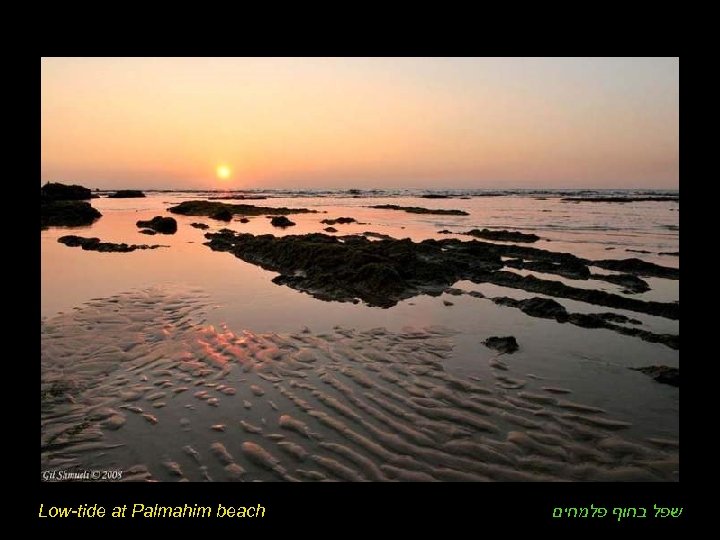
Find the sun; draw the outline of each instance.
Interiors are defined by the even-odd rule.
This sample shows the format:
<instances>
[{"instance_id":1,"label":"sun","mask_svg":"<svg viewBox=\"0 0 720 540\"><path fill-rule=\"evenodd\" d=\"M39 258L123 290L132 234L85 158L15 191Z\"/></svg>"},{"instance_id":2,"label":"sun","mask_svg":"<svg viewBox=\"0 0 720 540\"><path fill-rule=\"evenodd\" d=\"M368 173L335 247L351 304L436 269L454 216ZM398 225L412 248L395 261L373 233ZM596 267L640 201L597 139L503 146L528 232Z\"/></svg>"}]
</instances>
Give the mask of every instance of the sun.
<instances>
[{"instance_id":1,"label":"sun","mask_svg":"<svg viewBox=\"0 0 720 540\"><path fill-rule=\"evenodd\" d=\"M222 180L226 180L230 178L232 172L229 166L225 165L218 165L216 169L216 174L218 178Z\"/></svg>"}]
</instances>

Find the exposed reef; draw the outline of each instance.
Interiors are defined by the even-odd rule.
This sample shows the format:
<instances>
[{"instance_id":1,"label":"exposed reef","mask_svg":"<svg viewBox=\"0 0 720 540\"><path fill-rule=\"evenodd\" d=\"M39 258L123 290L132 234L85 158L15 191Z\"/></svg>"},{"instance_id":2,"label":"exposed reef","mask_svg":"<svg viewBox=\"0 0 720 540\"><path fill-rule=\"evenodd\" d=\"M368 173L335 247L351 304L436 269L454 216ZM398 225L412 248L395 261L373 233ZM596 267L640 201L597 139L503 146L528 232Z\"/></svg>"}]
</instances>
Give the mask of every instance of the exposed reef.
<instances>
[{"instance_id":1,"label":"exposed reef","mask_svg":"<svg viewBox=\"0 0 720 540\"><path fill-rule=\"evenodd\" d=\"M92 237L82 237L74 235L68 235L58 238L58 242L70 247L80 247L84 250L89 251L127 253L137 250L154 249L165 246L158 245L134 244L119 243L101 242L100 238Z\"/></svg>"},{"instance_id":2,"label":"exposed reef","mask_svg":"<svg viewBox=\"0 0 720 540\"><path fill-rule=\"evenodd\" d=\"M331 219L324 219L320 222L323 224L330 225L343 224L347 224L356 222L355 218L349 217L339 217L341 218Z\"/></svg>"},{"instance_id":3,"label":"exposed reef","mask_svg":"<svg viewBox=\"0 0 720 540\"><path fill-rule=\"evenodd\" d=\"M293 209L282 207L276 208L242 204L233 204L211 201L185 201L177 205L168 209L169 212L182 215L193 216L207 216L211 217L218 214L221 211L227 211L231 216L236 215L248 216L269 215L282 215L306 213L317 213L317 211L303 208L297 208Z\"/></svg>"},{"instance_id":4,"label":"exposed reef","mask_svg":"<svg viewBox=\"0 0 720 540\"><path fill-rule=\"evenodd\" d=\"M499 352L509 354L513 353L519 349L519 346L515 337L511 336L502 337L494 336L488 338L484 341L484 345Z\"/></svg>"},{"instance_id":5,"label":"exposed reef","mask_svg":"<svg viewBox=\"0 0 720 540\"><path fill-rule=\"evenodd\" d=\"M639 371L651 377L656 381L660 383L667 384L672 386L679 387L679 369L666 366L657 366L649 366L638 368L630 368L636 371Z\"/></svg>"},{"instance_id":6,"label":"exposed reef","mask_svg":"<svg viewBox=\"0 0 720 540\"><path fill-rule=\"evenodd\" d=\"M283 228L296 225L295 223L290 220L285 216L276 216L271 218L271 225L277 227Z\"/></svg>"},{"instance_id":7,"label":"exposed reef","mask_svg":"<svg viewBox=\"0 0 720 540\"><path fill-rule=\"evenodd\" d=\"M112 194L108 195L108 198L143 198L147 196L141 191L139 190L119 190Z\"/></svg>"},{"instance_id":8,"label":"exposed reef","mask_svg":"<svg viewBox=\"0 0 720 540\"><path fill-rule=\"evenodd\" d=\"M171 217L156 216L149 220L140 220L135 223L137 227L150 229L162 234L174 234L177 230L177 221Z\"/></svg>"},{"instance_id":9,"label":"exposed reef","mask_svg":"<svg viewBox=\"0 0 720 540\"><path fill-rule=\"evenodd\" d=\"M461 210L451 209L430 209L419 207L408 207L389 204L379 205L370 206L370 208L393 210L404 211L409 213L420 214L448 215L465 216L469 215L469 213Z\"/></svg>"},{"instance_id":10,"label":"exposed reef","mask_svg":"<svg viewBox=\"0 0 720 540\"><path fill-rule=\"evenodd\" d=\"M92 194L90 189L79 185L67 185L60 183L53 183L49 182L41 187L41 201L57 201L61 200L65 201L70 200L88 200L92 198Z\"/></svg>"},{"instance_id":11,"label":"exposed reef","mask_svg":"<svg viewBox=\"0 0 720 540\"><path fill-rule=\"evenodd\" d=\"M484 239L489 240L525 243L532 243L537 241L541 238L534 234L528 234L515 231L499 230L490 230L485 228L481 230L477 229L473 229L462 234Z\"/></svg>"},{"instance_id":12,"label":"exposed reef","mask_svg":"<svg viewBox=\"0 0 720 540\"><path fill-rule=\"evenodd\" d=\"M321 234L292 235L284 236L240 234L225 230L217 233L206 233L207 245L213 250L230 252L239 258L280 274L272 281L306 292L323 299L343 301L363 300L370 305L389 307L404 299L420 294L438 294L456 282L464 279L479 283L489 283L562 298L568 298L602 306L633 311L675 319L679 319L679 304L640 300L603 291L573 287L559 281L547 280L503 270L501 255L509 250L576 265L581 260L569 254L555 253L525 247L500 245L475 241L463 242L454 239L428 240L416 243L408 239L371 241L360 235L337 237Z\"/></svg>"},{"instance_id":13,"label":"exposed reef","mask_svg":"<svg viewBox=\"0 0 720 540\"><path fill-rule=\"evenodd\" d=\"M98 210L92 207L90 203L82 201L68 200L41 200L41 229L45 229L51 226L58 226L73 227L90 225L102 216Z\"/></svg>"},{"instance_id":14,"label":"exposed reef","mask_svg":"<svg viewBox=\"0 0 720 540\"><path fill-rule=\"evenodd\" d=\"M610 330L626 335L638 337L646 342L661 343L675 350L679 349L679 336L674 334L659 334L638 328L623 326L625 324L640 325L641 321L619 314L610 312L606 313L568 313L564 306L552 299L536 297L520 300L507 297L491 298L494 303L504 306L518 308L526 314L533 317L553 319L560 323L568 323L585 328L602 328Z\"/></svg>"},{"instance_id":15,"label":"exposed reef","mask_svg":"<svg viewBox=\"0 0 720 540\"><path fill-rule=\"evenodd\" d=\"M618 203L641 202L679 202L679 195L677 196L658 196L636 197L615 197L611 196L607 197L569 197L560 199L564 202L595 202Z\"/></svg>"}]
</instances>

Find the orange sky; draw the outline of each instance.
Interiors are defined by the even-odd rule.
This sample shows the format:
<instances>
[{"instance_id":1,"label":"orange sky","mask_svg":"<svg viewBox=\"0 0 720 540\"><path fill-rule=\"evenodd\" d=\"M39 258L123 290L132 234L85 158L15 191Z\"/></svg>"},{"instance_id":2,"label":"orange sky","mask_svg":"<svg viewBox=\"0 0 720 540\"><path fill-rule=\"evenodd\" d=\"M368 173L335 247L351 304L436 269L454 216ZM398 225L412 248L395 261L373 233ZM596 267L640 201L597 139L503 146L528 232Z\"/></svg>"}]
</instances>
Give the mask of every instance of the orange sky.
<instances>
[{"instance_id":1,"label":"orange sky","mask_svg":"<svg viewBox=\"0 0 720 540\"><path fill-rule=\"evenodd\" d=\"M504 187L678 187L679 59L365 58L43 58L42 63L42 181L78 182L93 188L199 188ZM220 180L215 172L222 163L231 169L230 179Z\"/></svg>"}]
</instances>

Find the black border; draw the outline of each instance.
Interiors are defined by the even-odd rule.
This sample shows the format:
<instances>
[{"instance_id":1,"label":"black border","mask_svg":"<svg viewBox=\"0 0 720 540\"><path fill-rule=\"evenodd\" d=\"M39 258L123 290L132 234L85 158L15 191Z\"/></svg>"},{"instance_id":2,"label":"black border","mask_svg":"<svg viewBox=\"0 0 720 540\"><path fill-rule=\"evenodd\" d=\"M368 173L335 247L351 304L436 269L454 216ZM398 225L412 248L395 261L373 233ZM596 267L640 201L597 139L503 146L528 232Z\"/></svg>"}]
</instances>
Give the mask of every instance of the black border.
<instances>
[{"instance_id":1,"label":"black border","mask_svg":"<svg viewBox=\"0 0 720 540\"><path fill-rule=\"evenodd\" d=\"M683 429L682 477L679 483L651 484L647 483L457 484L380 484L314 483L292 484L259 483L177 484L42 483L38 480L34 427L27 438L29 449L19 456L28 463L17 466L20 492L29 494L18 506L20 515L31 517L39 532L76 527L99 530L130 528L173 529L227 527L242 534L251 531L276 532L282 530L295 534L343 535L345 531L411 534L439 527L442 533L493 534L497 525L509 534L522 529L558 531L569 529L642 530L659 527L670 531L684 526L693 514L691 487L697 468L690 429ZM336 45L330 50L313 42L271 46L267 41L239 50L213 46L184 47L175 44L156 47L153 51L127 51L126 39L111 47L106 42L90 51L87 42L79 45L60 39L24 64L29 82L28 105L21 122L30 129L29 145L34 136L37 145L29 160L35 160L40 176L40 83L39 56L103 56L108 55L167 56L275 56L279 55L368 56L436 56L555 55L582 56L608 53L608 42L618 37L618 31L591 46L572 47L573 39L603 34L604 29L587 34L578 29L537 44L533 52L498 46L478 50L474 34L448 42L420 46L411 42L392 47ZM38 519L39 506L95 504L108 508L136 502L155 504L253 505L259 502L268 509L264 520L202 519ZM551 511L555 506L651 506L655 504L684 508L681 519L622 520L553 520ZM657 36L640 38L638 45L616 53L623 56L663 55L679 56L678 46L658 46ZM684 428L693 408L688 390L683 397L681 423ZM27 260L36 258L37 280L26 289L38 291L40 253L38 248ZM688 363L684 386L694 386L692 364ZM632 32L632 23L627 21L619 33ZM692 354L687 350L694 337L686 339L686 357ZM667 26L653 28L659 34L668 30ZM36 224L28 223L28 230L35 234ZM36 199L35 185L31 194L24 199ZM35 416L21 421L33 425ZM683 267L691 262L685 253ZM29 268L25 273L25 278L33 278ZM82 36L92 43L95 36ZM491 22L486 19L477 31ZM690 324L684 330L693 332Z\"/></svg>"}]
</instances>

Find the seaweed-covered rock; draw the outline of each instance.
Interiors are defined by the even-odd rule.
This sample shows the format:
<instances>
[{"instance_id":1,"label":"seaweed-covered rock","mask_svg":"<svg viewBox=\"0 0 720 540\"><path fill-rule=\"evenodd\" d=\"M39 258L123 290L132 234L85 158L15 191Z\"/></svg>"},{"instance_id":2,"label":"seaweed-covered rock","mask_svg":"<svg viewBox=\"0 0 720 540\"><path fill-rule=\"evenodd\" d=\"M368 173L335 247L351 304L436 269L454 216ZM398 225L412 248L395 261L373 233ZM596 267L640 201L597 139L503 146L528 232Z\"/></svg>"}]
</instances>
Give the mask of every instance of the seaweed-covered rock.
<instances>
[{"instance_id":1,"label":"seaweed-covered rock","mask_svg":"<svg viewBox=\"0 0 720 540\"><path fill-rule=\"evenodd\" d=\"M190 224L191 227L203 230L207 230L209 227L207 224L196 222Z\"/></svg>"},{"instance_id":2,"label":"seaweed-covered rock","mask_svg":"<svg viewBox=\"0 0 720 540\"><path fill-rule=\"evenodd\" d=\"M303 208L292 209L283 207L276 208L259 206L244 204L232 204L213 201L184 201L178 205L168 209L169 212L176 214L192 216L211 216L222 210L226 210L233 215L253 216L264 215L284 215L306 213L317 213L317 211Z\"/></svg>"},{"instance_id":3,"label":"seaweed-covered rock","mask_svg":"<svg viewBox=\"0 0 720 540\"><path fill-rule=\"evenodd\" d=\"M537 241L541 238L534 234L521 233L517 231L497 230L490 230L486 228L481 230L477 229L473 229L462 234L489 240L524 243L532 243Z\"/></svg>"},{"instance_id":4,"label":"seaweed-covered rock","mask_svg":"<svg viewBox=\"0 0 720 540\"><path fill-rule=\"evenodd\" d=\"M283 228L296 225L290 220L285 216L275 216L271 218L271 225Z\"/></svg>"},{"instance_id":5,"label":"seaweed-covered rock","mask_svg":"<svg viewBox=\"0 0 720 540\"><path fill-rule=\"evenodd\" d=\"M136 222L137 227L144 228L148 228L162 234L174 234L177 230L177 223L175 219L171 217L156 216L149 220L140 220Z\"/></svg>"},{"instance_id":6,"label":"seaweed-covered rock","mask_svg":"<svg viewBox=\"0 0 720 540\"><path fill-rule=\"evenodd\" d=\"M119 190L107 197L112 198L142 198L147 197L142 191L138 190Z\"/></svg>"},{"instance_id":7,"label":"seaweed-covered rock","mask_svg":"<svg viewBox=\"0 0 720 540\"><path fill-rule=\"evenodd\" d=\"M533 317L557 319L561 322L567 320L568 314L564 306L552 299L536 297L522 300L518 300L507 297L500 297L492 299L496 304L506 306L519 308L525 313Z\"/></svg>"},{"instance_id":8,"label":"seaweed-covered rock","mask_svg":"<svg viewBox=\"0 0 720 540\"><path fill-rule=\"evenodd\" d=\"M232 220L233 216L232 212L225 208L222 208L213 213L208 216L212 219L220 221L229 222Z\"/></svg>"},{"instance_id":9,"label":"seaweed-covered rock","mask_svg":"<svg viewBox=\"0 0 720 540\"><path fill-rule=\"evenodd\" d=\"M509 336L502 337L494 336L488 338L483 342L485 346L503 353L510 354L520 349L515 337Z\"/></svg>"},{"instance_id":10,"label":"seaweed-covered rock","mask_svg":"<svg viewBox=\"0 0 720 540\"><path fill-rule=\"evenodd\" d=\"M592 265L608 270L618 271L631 273L635 275L673 279L679 279L679 269L675 268L670 268L659 265L636 258L614 260L616 259L593 261Z\"/></svg>"},{"instance_id":11,"label":"seaweed-covered rock","mask_svg":"<svg viewBox=\"0 0 720 540\"><path fill-rule=\"evenodd\" d=\"M102 216L100 212L91 206L89 202L79 201L50 200L46 201L41 201L41 230L51 226L62 226L69 227L86 226L91 224Z\"/></svg>"},{"instance_id":12,"label":"seaweed-covered rock","mask_svg":"<svg viewBox=\"0 0 720 540\"><path fill-rule=\"evenodd\" d=\"M53 183L49 182L41 187L41 201L47 201L88 200L92 198L92 194L90 189L79 185L68 185L60 183Z\"/></svg>"},{"instance_id":13,"label":"seaweed-covered rock","mask_svg":"<svg viewBox=\"0 0 720 540\"><path fill-rule=\"evenodd\" d=\"M324 219L320 222L323 224L331 225L340 224L347 224L356 222L355 218L349 217L339 217L341 218L331 219Z\"/></svg>"},{"instance_id":14,"label":"seaweed-covered rock","mask_svg":"<svg viewBox=\"0 0 720 540\"><path fill-rule=\"evenodd\" d=\"M235 234L231 230L217 233L206 233L207 244L212 250L233 252L239 258L281 274L275 281L326 299L345 301L359 298L373 305L389 307L404 299L423 293L436 294L460 280L468 280L478 283L490 283L559 298L567 298L612 308L628 310L675 319L679 318L679 304L635 299L603 291L569 286L562 282L521 275L503 270L502 254L510 248L540 252L549 258L578 260L571 255L517 246L509 246L475 241L465 242L456 239L426 240L416 243L409 239L371 241L360 235L337 237L321 234L290 235L282 237L267 235ZM369 263L380 263L365 270L391 279L391 291L397 289L396 293L380 295L368 285L371 281L366 274L359 281L358 271ZM529 311L542 308L529 302L521 305ZM387 267L393 268L394 272L387 272ZM563 317L560 310L555 316Z\"/></svg>"},{"instance_id":15,"label":"seaweed-covered rock","mask_svg":"<svg viewBox=\"0 0 720 540\"><path fill-rule=\"evenodd\" d=\"M324 231L330 233L334 233L338 232L338 230L331 226L324 228Z\"/></svg>"},{"instance_id":16,"label":"seaweed-covered rock","mask_svg":"<svg viewBox=\"0 0 720 540\"><path fill-rule=\"evenodd\" d=\"M466 216L470 213L461 210L451 209L430 209L419 207L408 207L389 204L385 204L383 205L378 205L370 206L370 208L393 210L403 211L408 213L423 214L446 215Z\"/></svg>"},{"instance_id":17,"label":"seaweed-covered rock","mask_svg":"<svg viewBox=\"0 0 720 540\"><path fill-rule=\"evenodd\" d=\"M606 275L594 274L591 276L595 279L599 279L604 281L622 286L625 293L642 293L650 290L650 287L646 281L634 275L628 274L612 274Z\"/></svg>"},{"instance_id":18,"label":"seaweed-covered rock","mask_svg":"<svg viewBox=\"0 0 720 540\"><path fill-rule=\"evenodd\" d=\"M679 387L679 369L661 365L652 365L654 366L649 366L637 368L630 368L643 373L652 377L656 381L660 383L667 384L672 386Z\"/></svg>"},{"instance_id":19,"label":"seaweed-covered rock","mask_svg":"<svg viewBox=\"0 0 720 540\"><path fill-rule=\"evenodd\" d=\"M154 249L164 246L156 245L148 245L144 244L140 245L134 244L101 242L99 238L93 237L82 237L74 235L68 235L58 238L58 242L66 245L70 247L80 247L84 250L89 251L108 252L127 253L137 250Z\"/></svg>"}]
</instances>

